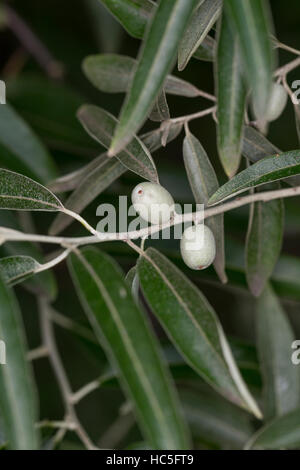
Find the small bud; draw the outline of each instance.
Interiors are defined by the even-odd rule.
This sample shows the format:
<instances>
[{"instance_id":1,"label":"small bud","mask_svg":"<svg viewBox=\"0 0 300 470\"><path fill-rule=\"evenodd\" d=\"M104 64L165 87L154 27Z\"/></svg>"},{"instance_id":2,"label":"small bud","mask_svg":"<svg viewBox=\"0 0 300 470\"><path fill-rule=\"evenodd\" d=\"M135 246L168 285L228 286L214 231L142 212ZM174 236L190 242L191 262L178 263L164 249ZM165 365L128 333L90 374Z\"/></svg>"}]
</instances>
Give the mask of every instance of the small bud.
<instances>
[{"instance_id":1,"label":"small bud","mask_svg":"<svg viewBox=\"0 0 300 470\"><path fill-rule=\"evenodd\" d=\"M270 101L267 113L267 117L266 115L268 121L273 121L277 119L282 113L286 105L288 97L287 93L283 86L277 83L274 83L273 86L271 94Z\"/></svg>"},{"instance_id":2,"label":"small bud","mask_svg":"<svg viewBox=\"0 0 300 470\"><path fill-rule=\"evenodd\" d=\"M132 192L132 202L134 207L137 212L143 219L152 224L162 224L168 222L174 213L174 200L167 190L158 184L147 182L137 185Z\"/></svg>"},{"instance_id":3,"label":"small bud","mask_svg":"<svg viewBox=\"0 0 300 470\"><path fill-rule=\"evenodd\" d=\"M214 262L216 251L215 238L210 228L203 224L199 224L187 228L184 232L182 237L180 246L182 258L187 266L195 270L201 270L206 268Z\"/></svg>"}]
</instances>

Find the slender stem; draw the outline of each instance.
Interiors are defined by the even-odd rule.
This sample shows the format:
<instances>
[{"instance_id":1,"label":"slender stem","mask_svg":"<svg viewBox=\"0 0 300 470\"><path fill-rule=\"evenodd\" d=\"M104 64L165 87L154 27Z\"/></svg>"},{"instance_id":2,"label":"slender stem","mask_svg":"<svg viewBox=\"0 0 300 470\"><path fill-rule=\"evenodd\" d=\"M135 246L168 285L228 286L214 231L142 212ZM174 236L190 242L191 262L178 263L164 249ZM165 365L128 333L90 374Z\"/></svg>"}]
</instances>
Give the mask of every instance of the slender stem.
<instances>
[{"instance_id":1,"label":"slender stem","mask_svg":"<svg viewBox=\"0 0 300 470\"><path fill-rule=\"evenodd\" d=\"M215 96L202 90L198 89L198 96L200 96L214 102L218 101L217 100Z\"/></svg>"},{"instance_id":2,"label":"slender stem","mask_svg":"<svg viewBox=\"0 0 300 470\"><path fill-rule=\"evenodd\" d=\"M74 429L76 433L88 450L95 450L96 448L83 428L78 418L72 402L72 390L59 354L56 344L53 327L48 310L48 304L46 300L40 297L38 300L41 316L41 328L43 341L49 352L49 358L58 382L65 405L68 418L67 423L69 420L75 424L75 428Z\"/></svg>"},{"instance_id":3,"label":"slender stem","mask_svg":"<svg viewBox=\"0 0 300 470\"><path fill-rule=\"evenodd\" d=\"M43 358L48 356L48 348L43 345L41 345L41 346L28 352L27 357L28 361L32 361L38 359Z\"/></svg>"},{"instance_id":4,"label":"slender stem","mask_svg":"<svg viewBox=\"0 0 300 470\"><path fill-rule=\"evenodd\" d=\"M99 234L98 233L90 224L78 214L66 208L63 208L62 211L63 212L67 215L68 215L80 222L88 231L95 235Z\"/></svg>"},{"instance_id":5,"label":"slender stem","mask_svg":"<svg viewBox=\"0 0 300 470\"><path fill-rule=\"evenodd\" d=\"M111 378L111 373L107 373L92 381L85 385L72 395L72 403L75 404L79 403L81 400L91 393L99 388L103 383L104 382L110 378Z\"/></svg>"},{"instance_id":6,"label":"slender stem","mask_svg":"<svg viewBox=\"0 0 300 470\"><path fill-rule=\"evenodd\" d=\"M281 67L276 70L274 76L276 77L281 76L285 76L290 72L296 68L300 66L300 57L297 58Z\"/></svg>"},{"instance_id":7,"label":"slender stem","mask_svg":"<svg viewBox=\"0 0 300 470\"><path fill-rule=\"evenodd\" d=\"M53 259L47 263L43 264L40 265L39 268L37 268L35 272L37 273L40 272L50 269L58 264L66 258L69 254L71 250L72 249L68 248L58 256Z\"/></svg>"},{"instance_id":8,"label":"slender stem","mask_svg":"<svg viewBox=\"0 0 300 470\"><path fill-rule=\"evenodd\" d=\"M83 326L71 319L53 309L53 307L49 305L49 312L52 322L65 329L70 331L83 338L95 344L99 344L93 332L87 328Z\"/></svg>"},{"instance_id":9,"label":"slender stem","mask_svg":"<svg viewBox=\"0 0 300 470\"><path fill-rule=\"evenodd\" d=\"M292 47L280 42L277 40L275 40L275 43L277 47L283 49L292 53L296 55L300 55L300 51Z\"/></svg>"},{"instance_id":10,"label":"slender stem","mask_svg":"<svg viewBox=\"0 0 300 470\"><path fill-rule=\"evenodd\" d=\"M275 199L286 198L300 195L300 186L297 187L257 193L255 194L237 198L232 201L213 207L208 208L204 211L197 212L180 215L176 214L173 219L161 225L154 225L138 230L129 232L109 233L103 233L97 232L97 235L82 237L54 237L42 235L26 234L12 230L0 229L0 238L3 238L2 242L9 241L38 241L46 243L52 243L59 244L63 246L75 247L107 241L124 241L137 239L150 236L167 228L183 223L196 221L199 222L208 218L240 207L251 203L260 201L267 202Z\"/></svg>"},{"instance_id":11,"label":"slender stem","mask_svg":"<svg viewBox=\"0 0 300 470\"><path fill-rule=\"evenodd\" d=\"M194 119L200 118L212 113L216 110L216 106L213 106L213 107L188 115L170 119L169 122L176 123L184 122L188 122Z\"/></svg>"},{"instance_id":12,"label":"slender stem","mask_svg":"<svg viewBox=\"0 0 300 470\"><path fill-rule=\"evenodd\" d=\"M57 429L76 430L76 424L70 421L53 421L45 420L40 422L35 425L39 428L53 428Z\"/></svg>"}]
</instances>

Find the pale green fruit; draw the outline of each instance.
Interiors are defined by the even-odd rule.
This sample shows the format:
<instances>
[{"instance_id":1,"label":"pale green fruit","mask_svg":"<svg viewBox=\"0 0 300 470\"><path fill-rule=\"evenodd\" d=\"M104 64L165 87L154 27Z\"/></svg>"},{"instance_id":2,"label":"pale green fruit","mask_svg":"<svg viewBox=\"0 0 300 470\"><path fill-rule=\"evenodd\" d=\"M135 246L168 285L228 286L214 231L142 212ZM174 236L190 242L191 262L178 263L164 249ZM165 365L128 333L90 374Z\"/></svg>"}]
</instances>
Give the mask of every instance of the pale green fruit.
<instances>
[{"instance_id":1,"label":"pale green fruit","mask_svg":"<svg viewBox=\"0 0 300 470\"><path fill-rule=\"evenodd\" d=\"M274 83L273 86L269 105L267 113L267 117L266 115L268 121L273 121L277 119L282 113L286 105L288 97L287 93L283 86L277 83Z\"/></svg>"},{"instance_id":2,"label":"pale green fruit","mask_svg":"<svg viewBox=\"0 0 300 470\"><path fill-rule=\"evenodd\" d=\"M132 192L132 202L135 210L143 219L152 224L162 224L168 222L174 214L174 200L167 190L158 184L148 182L144 182L137 185Z\"/></svg>"},{"instance_id":3,"label":"pale green fruit","mask_svg":"<svg viewBox=\"0 0 300 470\"><path fill-rule=\"evenodd\" d=\"M180 247L182 257L186 265L192 269L197 270L201 270L206 268L213 263L216 255L216 245L214 236L210 228L203 224L198 224L198 225L187 228L184 232L181 240Z\"/></svg>"}]
</instances>

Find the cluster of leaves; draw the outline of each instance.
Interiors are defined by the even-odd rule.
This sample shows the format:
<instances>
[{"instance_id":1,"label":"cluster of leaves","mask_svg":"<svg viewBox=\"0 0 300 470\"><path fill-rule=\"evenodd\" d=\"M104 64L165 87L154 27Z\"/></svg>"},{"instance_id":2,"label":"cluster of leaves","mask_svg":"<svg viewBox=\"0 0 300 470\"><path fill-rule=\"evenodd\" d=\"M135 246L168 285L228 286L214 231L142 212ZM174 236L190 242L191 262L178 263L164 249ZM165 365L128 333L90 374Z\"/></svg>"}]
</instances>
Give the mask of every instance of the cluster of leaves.
<instances>
[{"instance_id":1,"label":"cluster of leaves","mask_svg":"<svg viewBox=\"0 0 300 470\"><path fill-rule=\"evenodd\" d=\"M280 184L296 186L300 172L300 150L281 153L260 131L267 127L266 117L276 61L271 37L272 27L266 3L262 0L165 0L155 3L150 0L101 0L131 36L143 40L138 59L112 54L89 56L83 61L83 71L94 86L106 93L127 93L119 119L103 109L91 104L82 105L76 115L89 136L107 150L80 169L60 177L50 156L32 130L10 105L0 107L1 162L7 169L0 170L0 209L58 212L50 228L50 237L37 237L38 241L59 243L66 248L54 261L45 262L36 245L28 243L15 218L3 215L0 236L7 254L0 261L0 335L5 339L8 364L0 368L0 410L5 440L9 447L19 449L40 448L40 441L36 425L38 417L32 374L27 359L23 328L13 291L6 286L22 282L40 297L46 298L46 310L55 298L55 281L49 268L68 256L68 267L76 290L98 344L106 352L110 365L100 381L102 386L120 385L129 401L145 441L142 445L157 449L185 449L191 447L191 438L219 448L297 448L300 444L298 420L300 413L300 370L291 363L291 349L294 333L277 297L282 292L299 300L300 261L282 256L279 260L284 228L282 199L255 203L251 208L246 246L246 267L243 266L243 250L232 246L225 262L223 213L207 220L215 235L218 252L213 266L222 284L244 270L249 289L255 298L258 357L254 348L228 340L215 311L202 293L174 263L153 247L139 251L139 260L126 277L112 258L96 247L80 248L81 242L56 236L71 224L70 215L84 223L79 215L100 194L128 170L147 180L157 183L159 179L152 153L178 137L184 126L183 157L187 175L196 203L215 205L248 190L278 189ZM178 70L183 70L192 58L212 62L215 73L216 98L207 95L214 103L211 113L215 112L219 157L229 181L220 187L214 169L204 148L188 127L189 116L171 119L167 101L167 94L193 98L206 95L190 82L169 74L178 55ZM159 321L171 342L163 349L149 321L145 303ZM148 118L161 123L158 128L140 135L140 130ZM256 119L256 128L249 126L247 114L250 104ZM71 191L64 204L55 194ZM243 155L248 163L247 168L238 173ZM45 343L50 331L44 331Z\"/></svg>"}]
</instances>

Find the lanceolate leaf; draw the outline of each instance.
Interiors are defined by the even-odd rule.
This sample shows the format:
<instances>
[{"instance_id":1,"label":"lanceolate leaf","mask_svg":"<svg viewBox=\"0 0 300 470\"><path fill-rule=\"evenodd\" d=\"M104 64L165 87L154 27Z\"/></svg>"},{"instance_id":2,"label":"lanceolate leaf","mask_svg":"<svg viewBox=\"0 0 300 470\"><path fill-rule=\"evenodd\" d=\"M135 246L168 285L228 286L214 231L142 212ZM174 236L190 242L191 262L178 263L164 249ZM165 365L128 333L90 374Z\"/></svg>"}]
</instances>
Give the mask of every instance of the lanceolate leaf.
<instances>
[{"instance_id":1,"label":"lanceolate leaf","mask_svg":"<svg viewBox=\"0 0 300 470\"><path fill-rule=\"evenodd\" d=\"M295 175L300 174L300 150L295 150L278 155L274 155L263 159L252 165L248 168L244 170L230 180L217 190L215 194L209 199L209 204L215 204L249 189L266 183L283 179Z\"/></svg>"},{"instance_id":2,"label":"lanceolate leaf","mask_svg":"<svg viewBox=\"0 0 300 470\"><path fill-rule=\"evenodd\" d=\"M109 93L116 93L127 92L130 88L132 80L134 76L134 72L137 66L137 61L131 57L114 54L102 54L98 55L92 55L84 59L82 67L85 74L92 84L101 91ZM195 97L199 95L199 91L195 86L188 82L172 75L168 75L165 80L164 85L164 89L165 93L170 94L189 97Z\"/></svg>"},{"instance_id":3,"label":"lanceolate leaf","mask_svg":"<svg viewBox=\"0 0 300 470\"><path fill-rule=\"evenodd\" d=\"M28 277L34 274L34 272L41 266L38 262L32 258L28 256L11 256L11 257L0 258L0 273L4 282L12 286L13 285L24 280Z\"/></svg>"},{"instance_id":4,"label":"lanceolate leaf","mask_svg":"<svg viewBox=\"0 0 300 470\"><path fill-rule=\"evenodd\" d=\"M116 159L110 159L105 156L91 172L85 176L72 193L65 203L65 207L77 213L81 213L84 209L91 202L113 182L123 174L127 169ZM61 212L55 219L51 225L49 233L55 235L63 230L72 223L72 219Z\"/></svg>"},{"instance_id":5,"label":"lanceolate leaf","mask_svg":"<svg viewBox=\"0 0 300 470\"><path fill-rule=\"evenodd\" d=\"M143 46L140 54L140 58L131 87L122 110L119 124L117 127L109 152L110 155L114 155L120 152L132 139L134 135L140 128L143 124L159 92L162 87L167 74L173 63L178 45L194 7L197 4L196 0L164 0L159 3L156 13L149 29Z\"/></svg>"},{"instance_id":6,"label":"lanceolate leaf","mask_svg":"<svg viewBox=\"0 0 300 470\"><path fill-rule=\"evenodd\" d=\"M183 153L185 166L192 191L197 204L207 204L209 197L218 189L219 185L215 172L205 151L200 142L189 132L188 132L185 138L183 146ZM226 282L227 278L225 272L224 239L224 232L223 215L221 215L208 219L206 223L211 229L215 236L217 252L214 264L216 271L222 282Z\"/></svg>"},{"instance_id":7,"label":"lanceolate leaf","mask_svg":"<svg viewBox=\"0 0 300 470\"><path fill-rule=\"evenodd\" d=\"M200 291L171 263L155 249L149 248L138 261L138 273L141 287L147 301L172 341L191 367L205 380L228 399L260 416L259 410L242 379L234 361L223 331L214 311Z\"/></svg>"},{"instance_id":8,"label":"lanceolate leaf","mask_svg":"<svg viewBox=\"0 0 300 470\"><path fill-rule=\"evenodd\" d=\"M78 112L78 117L81 123L89 134L93 138L107 148L109 147L113 133L117 124L117 120L109 113L99 107L92 105L83 105ZM155 166L149 151L148 150L138 137L134 137L128 146L123 151L116 155L118 159L125 167L138 174L142 177L153 182L158 182L158 178Z\"/></svg>"},{"instance_id":9,"label":"lanceolate leaf","mask_svg":"<svg viewBox=\"0 0 300 470\"><path fill-rule=\"evenodd\" d=\"M152 447L158 449L185 449L188 445L184 424L180 415L178 402L167 370L159 353L157 344L149 325L134 302L130 290L122 274L111 258L94 249L89 248L84 250L78 255L72 255L70 265L71 273L79 293L82 303L97 336L103 344L112 362L120 371L122 383L126 392L134 404L139 422Z\"/></svg>"},{"instance_id":10,"label":"lanceolate leaf","mask_svg":"<svg viewBox=\"0 0 300 470\"><path fill-rule=\"evenodd\" d=\"M4 106L0 106L0 144L1 162L11 170L23 172L29 176L34 178L42 182L50 181L56 174L56 169L53 161L45 148L38 138L28 126L24 120L19 116L8 103Z\"/></svg>"},{"instance_id":11,"label":"lanceolate leaf","mask_svg":"<svg viewBox=\"0 0 300 470\"><path fill-rule=\"evenodd\" d=\"M300 429L299 425L300 419L300 407L298 409L276 419L260 429L248 442L245 449L299 449L300 443Z\"/></svg>"},{"instance_id":12,"label":"lanceolate leaf","mask_svg":"<svg viewBox=\"0 0 300 470\"><path fill-rule=\"evenodd\" d=\"M0 209L36 210L47 211L58 211L63 209L61 202L57 199L55 195L38 183L24 176L8 170L0 169Z\"/></svg>"},{"instance_id":13,"label":"lanceolate leaf","mask_svg":"<svg viewBox=\"0 0 300 470\"><path fill-rule=\"evenodd\" d=\"M299 407L300 397L300 369L291 362L291 346L295 338L287 317L280 304L272 288L268 285L257 302L256 323L258 351L259 353L264 385L264 408L266 419L269 420L277 416L281 416Z\"/></svg>"},{"instance_id":14,"label":"lanceolate leaf","mask_svg":"<svg viewBox=\"0 0 300 470\"><path fill-rule=\"evenodd\" d=\"M283 153L263 135L251 127L245 125L244 129L243 142L242 152L244 156L254 163L268 156ZM300 175L297 176L289 177L285 182L292 186L300 186Z\"/></svg>"},{"instance_id":15,"label":"lanceolate leaf","mask_svg":"<svg viewBox=\"0 0 300 470\"><path fill-rule=\"evenodd\" d=\"M122 25L131 36L141 39L144 35L147 24L151 17L156 5L150 0L100 0L116 18Z\"/></svg>"},{"instance_id":16,"label":"lanceolate leaf","mask_svg":"<svg viewBox=\"0 0 300 470\"><path fill-rule=\"evenodd\" d=\"M243 124L245 111L246 97L246 88L244 84L244 79L242 75L242 68L240 50L236 34L232 30L226 14L223 15L218 36L218 46L216 66L215 72L218 103L217 113L218 119L217 132L218 144L218 148L220 159L226 174L230 178L237 172L240 163L243 132Z\"/></svg>"},{"instance_id":17,"label":"lanceolate leaf","mask_svg":"<svg viewBox=\"0 0 300 470\"><path fill-rule=\"evenodd\" d=\"M284 227L284 205L282 199L265 202L255 202L251 207L246 245L246 273L248 285L253 295L257 297L261 294L277 263L280 254L282 243ZM279 184L274 183L265 189L275 190L280 188Z\"/></svg>"},{"instance_id":18,"label":"lanceolate leaf","mask_svg":"<svg viewBox=\"0 0 300 470\"><path fill-rule=\"evenodd\" d=\"M38 439L35 427L37 419L37 410L35 392L35 388L31 371L29 364L26 358L26 349L22 321L18 306L12 291L6 287L0 276L0 339L5 342L6 364L0 364L0 411L4 426L5 434L10 448L17 450L36 450L38 447Z\"/></svg>"},{"instance_id":19,"label":"lanceolate leaf","mask_svg":"<svg viewBox=\"0 0 300 470\"><path fill-rule=\"evenodd\" d=\"M222 5L222 0L203 0L194 12L188 26L180 43L178 54L178 68L180 71L185 68L193 54L195 53L216 21L221 11Z\"/></svg>"},{"instance_id":20,"label":"lanceolate leaf","mask_svg":"<svg viewBox=\"0 0 300 470\"><path fill-rule=\"evenodd\" d=\"M256 115L259 120L264 121L268 107L270 96L273 70L274 64L273 49L271 41L272 25L270 19L270 13L264 0L225 0L225 6L239 37L239 43L241 47L245 65L246 66L245 75L252 90L254 109Z\"/></svg>"}]
</instances>

